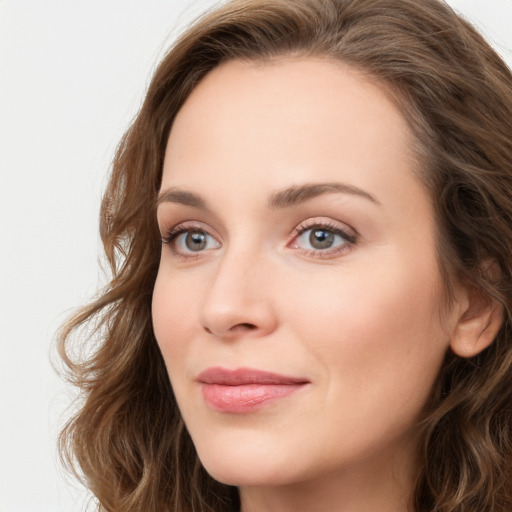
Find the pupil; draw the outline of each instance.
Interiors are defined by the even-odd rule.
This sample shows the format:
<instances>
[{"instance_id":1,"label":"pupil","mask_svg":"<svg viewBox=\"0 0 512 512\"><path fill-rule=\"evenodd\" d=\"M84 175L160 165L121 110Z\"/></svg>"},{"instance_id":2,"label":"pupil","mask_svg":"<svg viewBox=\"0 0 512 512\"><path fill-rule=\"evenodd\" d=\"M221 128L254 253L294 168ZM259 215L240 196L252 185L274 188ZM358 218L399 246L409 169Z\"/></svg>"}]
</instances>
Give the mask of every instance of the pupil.
<instances>
[{"instance_id":1,"label":"pupil","mask_svg":"<svg viewBox=\"0 0 512 512\"><path fill-rule=\"evenodd\" d=\"M204 249L206 245L206 237L204 233L198 232L193 232L188 234L187 235L185 241L187 248L193 251L198 251Z\"/></svg>"},{"instance_id":2,"label":"pupil","mask_svg":"<svg viewBox=\"0 0 512 512\"><path fill-rule=\"evenodd\" d=\"M322 249L329 248L332 244L334 240L334 234L328 231L322 230L313 230L310 236L310 242L312 246L318 249Z\"/></svg>"}]
</instances>

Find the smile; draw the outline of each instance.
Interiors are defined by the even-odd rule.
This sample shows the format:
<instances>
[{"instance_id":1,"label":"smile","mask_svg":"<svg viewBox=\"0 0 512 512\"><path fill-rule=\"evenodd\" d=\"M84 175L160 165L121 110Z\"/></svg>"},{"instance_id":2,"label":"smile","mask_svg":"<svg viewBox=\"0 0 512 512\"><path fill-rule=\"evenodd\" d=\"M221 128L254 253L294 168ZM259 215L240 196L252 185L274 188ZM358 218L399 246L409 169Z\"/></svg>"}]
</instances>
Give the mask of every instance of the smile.
<instances>
[{"instance_id":1,"label":"smile","mask_svg":"<svg viewBox=\"0 0 512 512\"><path fill-rule=\"evenodd\" d=\"M256 411L265 405L291 394L310 383L307 379L296 378L248 368L229 370L217 367L208 369L200 374L197 379L201 386L203 398L208 407L218 412L240 414Z\"/></svg>"}]
</instances>

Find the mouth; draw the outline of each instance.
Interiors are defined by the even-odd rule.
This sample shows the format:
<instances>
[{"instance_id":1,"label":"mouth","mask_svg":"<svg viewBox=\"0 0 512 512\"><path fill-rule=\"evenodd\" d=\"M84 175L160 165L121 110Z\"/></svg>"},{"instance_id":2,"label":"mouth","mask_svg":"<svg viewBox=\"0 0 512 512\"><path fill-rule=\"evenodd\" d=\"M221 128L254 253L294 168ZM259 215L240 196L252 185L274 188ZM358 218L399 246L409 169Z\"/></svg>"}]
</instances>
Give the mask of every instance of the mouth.
<instances>
[{"instance_id":1,"label":"mouth","mask_svg":"<svg viewBox=\"0 0 512 512\"><path fill-rule=\"evenodd\" d=\"M209 408L219 412L238 414L253 412L275 401L286 397L310 383L308 379L291 377L249 368L241 368L234 370L230 370L218 367L208 369L200 374L196 380L200 383L204 401Z\"/></svg>"}]
</instances>

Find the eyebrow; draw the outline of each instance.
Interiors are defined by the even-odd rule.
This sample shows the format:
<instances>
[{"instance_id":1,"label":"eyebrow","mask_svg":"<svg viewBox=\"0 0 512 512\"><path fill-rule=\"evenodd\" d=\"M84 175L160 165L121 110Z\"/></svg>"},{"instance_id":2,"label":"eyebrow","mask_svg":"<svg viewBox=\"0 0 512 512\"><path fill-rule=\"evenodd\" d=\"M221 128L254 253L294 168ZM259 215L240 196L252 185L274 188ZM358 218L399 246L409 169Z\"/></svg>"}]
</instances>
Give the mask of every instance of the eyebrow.
<instances>
[{"instance_id":1,"label":"eyebrow","mask_svg":"<svg viewBox=\"0 0 512 512\"><path fill-rule=\"evenodd\" d=\"M290 187L281 191L274 192L269 199L269 207L273 209L278 208L285 208L296 205L318 196L329 193L341 193L358 196L368 200L376 204L380 204L378 200L371 194L357 187L342 183L335 182L333 183L326 183L308 184Z\"/></svg>"},{"instance_id":2,"label":"eyebrow","mask_svg":"<svg viewBox=\"0 0 512 512\"><path fill-rule=\"evenodd\" d=\"M273 192L268 201L268 207L271 209L281 209L290 207L307 201L318 196L330 193L340 193L358 196L379 205L381 204L373 195L355 186L336 182L330 183L321 183L307 184L289 187L285 189ZM205 201L200 195L175 187L171 187L160 193L156 202L157 207L163 203L174 203L205 210L210 210Z\"/></svg>"},{"instance_id":3,"label":"eyebrow","mask_svg":"<svg viewBox=\"0 0 512 512\"><path fill-rule=\"evenodd\" d=\"M175 187L170 188L165 190L158 195L156 202L157 207L163 203L175 203L200 209L208 209L204 200L197 194Z\"/></svg>"}]
</instances>

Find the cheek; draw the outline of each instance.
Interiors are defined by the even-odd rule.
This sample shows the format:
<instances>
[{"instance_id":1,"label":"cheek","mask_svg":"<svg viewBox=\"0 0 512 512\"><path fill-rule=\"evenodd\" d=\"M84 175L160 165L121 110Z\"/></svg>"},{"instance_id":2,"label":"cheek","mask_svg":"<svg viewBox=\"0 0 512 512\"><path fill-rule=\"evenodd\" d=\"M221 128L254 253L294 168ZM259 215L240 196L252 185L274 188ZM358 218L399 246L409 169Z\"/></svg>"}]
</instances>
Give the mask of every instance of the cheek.
<instances>
[{"instance_id":1,"label":"cheek","mask_svg":"<svg viewBox=\"0 0 512 512\"><path fill-rule=\"evenodd\" d=\"M152 311L153 328L159 346L167 366L178 365L180 360L185 356L187 345L184 341L192 338L192 327L197 320L197 303L200 294L186 292L191 289L188 284L172 280L164 272L159 271L153 292Z\"/></svg>"},{"instance_id":2,"label":"cheek","mask_svg":"<svg viewBox=\"0 0 512 512\"><path fill-rule=\"evenodd\" d=\"M336 274L315 280L315 287L311 287L306 294L290 294L290 299L295 301L295 321L293 322L295 335L315 356L321 363L332 387L345 389L365 399L362 394L364 389L370 397L373 392L389 390L389 401L395 396L402 400L404 391L419 394L418 401L426 399L438 372L449 343L440 320L440 278L435 265L418 263L413 259L393 258L393 263L385 264L386 258L382 257L380 266L365 264L351 267L349 272L338 268Z\"/></svg>"}]
</instances>

